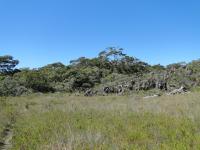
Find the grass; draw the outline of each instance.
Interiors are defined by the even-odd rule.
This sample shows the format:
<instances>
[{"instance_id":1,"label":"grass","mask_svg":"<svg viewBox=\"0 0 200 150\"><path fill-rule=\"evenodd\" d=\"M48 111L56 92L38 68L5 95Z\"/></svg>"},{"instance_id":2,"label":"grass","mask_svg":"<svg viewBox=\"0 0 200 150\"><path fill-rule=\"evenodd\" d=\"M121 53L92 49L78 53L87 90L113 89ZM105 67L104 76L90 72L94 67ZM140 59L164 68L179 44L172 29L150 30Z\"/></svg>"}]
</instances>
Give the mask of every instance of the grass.
<instances>
[{"instance_id":1,"label":"grass","mask_svg":"<svg viewBox=\"0 0 200 150\"><path fill-rule=\"evenodd\" d=\"M177 150L200 149L200 121L199 117L200 111L200 93L191 93L186 95L168 96L164 96L152 99L143 99L139 96L135 95L136 96L117 97L113 96L103 97L90 97L92 98L70 96L63 94L35 95L14 98L11 97L0 103L7 103L2 106L0 117L1 127L0 132L6 124L6 120L8 123L14 115L15 120L13 129L14 135L12 139L12 149L15 150L69 150L86 150L129 149L144 150L148 149L152 150L156 149ZM11 115L12 117L7 117Z\"/></svg>"},{"instance_id":2,"label":"grass","mask_svg":"<svg viewBox=\"0 0 200 150\"><path fill-rule=\"evenodd\" d=\"M8 98L2 97L0 99L0 134L1 132L0 137L0 141L2 141L4 137L3 132L5 128L9 125L13 124L13 123L15 120L17 113L15 110L15 107L11 106L13 105L9 103L7 99Z\"/></svg>"}]
</instances>

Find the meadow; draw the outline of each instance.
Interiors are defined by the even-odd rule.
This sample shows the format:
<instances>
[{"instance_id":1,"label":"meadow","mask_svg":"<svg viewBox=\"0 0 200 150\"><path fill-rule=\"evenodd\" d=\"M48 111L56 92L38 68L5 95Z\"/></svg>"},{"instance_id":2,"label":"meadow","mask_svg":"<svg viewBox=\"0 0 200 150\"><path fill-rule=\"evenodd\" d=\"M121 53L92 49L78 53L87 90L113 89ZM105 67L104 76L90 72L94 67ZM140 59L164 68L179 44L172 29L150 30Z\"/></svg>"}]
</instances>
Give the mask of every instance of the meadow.
<instances>
[{"instance_id":1,"label":"meadow","mask_svg":"<svg viewBox=\"0 0 200 150\"><path fill-rule=\"evenodd\" d=\"M3 150L3 144L7 139L8 147L4 145L4 149L23 150L119 150L123 149L132 150L187 150L189 149L196 150L200 149L200 92L193 92L188 94L171 96L162 96L157 98L143 99L141 95L123 96L106 96L88 97L76 96L65 94L33 94L28 96L12 97L2 97L0 101L0 129L1 135L0 139ZM5 129L9 127L12 137L8 140L4 133Z\"/></svg>"}]
</instances>

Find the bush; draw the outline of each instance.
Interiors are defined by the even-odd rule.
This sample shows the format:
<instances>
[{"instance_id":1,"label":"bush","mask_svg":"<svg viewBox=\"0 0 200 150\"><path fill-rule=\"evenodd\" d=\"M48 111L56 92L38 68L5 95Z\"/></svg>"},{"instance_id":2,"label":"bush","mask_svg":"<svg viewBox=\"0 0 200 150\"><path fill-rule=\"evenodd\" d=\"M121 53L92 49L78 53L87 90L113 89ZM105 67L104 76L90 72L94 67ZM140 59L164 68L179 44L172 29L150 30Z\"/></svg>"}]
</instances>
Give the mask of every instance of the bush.
<instances>
[{"instance_id":1,"label":"bush","mask_svg":"<svg viewBox=\"0 0 200 150\"><path fill-rule=\"evenodd\" d=\"M31 93L31 90L30 90L25 87L20 85L19 82L10 77L6 77L5 79L0 82L0 95L3 96L19 96L23 94Z\"/></svg>"}]
</instances>

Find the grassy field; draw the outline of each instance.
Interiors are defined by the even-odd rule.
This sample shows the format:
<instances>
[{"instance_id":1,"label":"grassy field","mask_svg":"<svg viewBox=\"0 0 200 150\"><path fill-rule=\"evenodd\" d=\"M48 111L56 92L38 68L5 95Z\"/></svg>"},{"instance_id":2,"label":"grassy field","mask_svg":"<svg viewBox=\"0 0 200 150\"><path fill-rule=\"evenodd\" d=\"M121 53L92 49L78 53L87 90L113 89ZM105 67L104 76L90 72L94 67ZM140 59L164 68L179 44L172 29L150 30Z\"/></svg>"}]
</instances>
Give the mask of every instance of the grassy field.
<instances>
[{"instance_id":1,"label":"grassy field","mask_svg":"<svg viewBox=\"0 0 200 150\"><path fill-rule=\"evenodd\" d=\"M167 150L187 150L189 149L196 150L200 149L200 93L195 92L186 95L168 96L163 96L158 98L148 99L143 99L139 96L127 96L89 97L79 97L62 94L35 95L20 97L1 98L0 113L0 132L2 133L6 126L10 126L12 128L13 136L11 142L13 150L88 150L119 150L123 149L150 150L158 150L162 149ZM5 140L3 134L1 134L1 141Z\"/></svg>"}]
</instances>

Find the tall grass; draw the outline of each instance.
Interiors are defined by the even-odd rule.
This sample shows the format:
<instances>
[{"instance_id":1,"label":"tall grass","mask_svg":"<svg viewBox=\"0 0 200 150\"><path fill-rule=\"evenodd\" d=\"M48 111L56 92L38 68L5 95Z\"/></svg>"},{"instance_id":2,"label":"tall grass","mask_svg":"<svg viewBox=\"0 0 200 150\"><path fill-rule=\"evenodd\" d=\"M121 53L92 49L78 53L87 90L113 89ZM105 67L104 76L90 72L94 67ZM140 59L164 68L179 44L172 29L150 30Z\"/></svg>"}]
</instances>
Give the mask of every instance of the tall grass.
<instances>
[{"instance_id":1,"label":"tall grass","mask_svg":"<svg viewBox=\"0 0 200 150\"><path fill-rule=\"evenodd\" d=\"M168 96L164 96L157 98L144 100L138 95L133 96L119 97L112 96L106 97L90 97L92 98L70 96L63 94L35 95L13 98L9 98L9 104L17 110L16 121L14 127L14 136L12 140L12 149L17 150L63 150L80 150L84 149L88 150L113 149L137 149L141 150L152 149L186 150L191 149L200 149L200 121L199 117L200 111L200 93L192 93L186 95Z\"/></svg>"},{"instance_id":2,"label":"tall grass","mask_svg":"<svg viewBox=\"0 0 200 150\"><path fill-rule=\"evenodd\" d=\"M1 97L0 100L0 141L4 140L4 137L3 132L7 126L12 125L15 120L17 114L15 110L15 108L10 102L9 104L9 100L7 98L3 97Z\"/></svg>"},{"instance_id":3,"label":"tall grass","mask_svg":"<svg viewBox=\"0 0 200 150\"><path fill-rule=\"evenodd\" d=\"M13 149L31 149L29 150L38 149L92 149L152 149L200 149L200 136L198 132L198 126L190 120L185 118L175 118L160 114L155 115L148 113L126 113L120 114L120 112L105 112L91 111L67 113L60 111L55 111L42 114L27 116L19 120L15 129L14 145Z\"/></svg>"}]
</instances>

